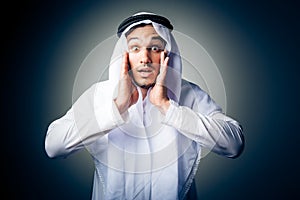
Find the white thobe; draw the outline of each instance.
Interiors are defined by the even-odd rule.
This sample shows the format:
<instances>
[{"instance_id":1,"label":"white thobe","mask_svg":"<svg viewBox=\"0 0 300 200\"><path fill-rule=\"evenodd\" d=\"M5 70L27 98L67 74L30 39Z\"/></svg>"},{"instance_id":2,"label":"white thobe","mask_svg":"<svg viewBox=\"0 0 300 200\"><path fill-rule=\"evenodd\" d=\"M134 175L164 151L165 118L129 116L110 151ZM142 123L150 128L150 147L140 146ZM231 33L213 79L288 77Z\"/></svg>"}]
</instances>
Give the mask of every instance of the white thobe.
<instances>
[{"instance_id":1,"label":"white thobe","mask_svg":"<svg viewBox=\"0 0 300 200\"><path fill-rule=\"evenodd\" d=\"M241 127L237 121L223 114L221 108L202 90L198 86L182 79L180 99L178 103L170 100L171 104L164 117L149 101L147 97L129 108L124 114L120 114L113 100L114 94L114 89L109 81L100 82L93 85L79 98L65 115L51 123L48 129L45 142L46 153L51 157L65 157L74 152L85 147L90 152L95 164L95 170L93 192L93 199L183 199L188 191L196 172L201 156L201 150L211 150L220 155L228 157L236 157L243 150L243 137Z\"/></svg>"}]
</instances>

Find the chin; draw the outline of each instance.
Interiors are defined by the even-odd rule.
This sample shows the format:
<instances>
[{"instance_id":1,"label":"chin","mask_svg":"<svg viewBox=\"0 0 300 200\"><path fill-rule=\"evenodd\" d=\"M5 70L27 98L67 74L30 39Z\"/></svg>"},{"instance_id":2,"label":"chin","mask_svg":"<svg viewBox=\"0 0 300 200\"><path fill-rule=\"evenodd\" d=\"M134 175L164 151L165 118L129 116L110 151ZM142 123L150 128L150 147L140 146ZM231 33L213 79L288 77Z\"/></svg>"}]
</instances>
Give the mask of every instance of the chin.
<instances>
[{"instance_id":1,"label":"chin","mask_svg":"<svg viewBox=\"0 0 300 200\"><path fill-rule=\"evenodd\" d=\"M154 86L156 84L154 83L150 83L152 84L142 85L138 86L144 89L149 89L149 88Z\"/></svg>"},{"instance_id":2,"label":"chin","mask_svg":"<svg viewBox=\"0 0 300 200\"><path fill-rule=\"evenodd\" d=\"M155 84L155 82L136 82L135 80L136 85L142 88L147 89L154 86Z\"/></svg>"}]
</instances>

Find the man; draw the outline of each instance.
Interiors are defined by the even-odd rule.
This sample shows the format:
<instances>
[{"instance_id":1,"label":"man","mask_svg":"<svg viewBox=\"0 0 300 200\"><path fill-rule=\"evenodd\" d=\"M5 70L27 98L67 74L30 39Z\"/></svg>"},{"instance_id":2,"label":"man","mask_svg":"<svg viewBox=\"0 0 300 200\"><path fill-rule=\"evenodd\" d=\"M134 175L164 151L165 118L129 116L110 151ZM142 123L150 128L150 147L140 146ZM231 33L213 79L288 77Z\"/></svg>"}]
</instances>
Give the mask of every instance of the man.
<instances>
[{"instance_id":1,"label":"man","mask_svg":"<svg viewBox=\"0 0 300 200\"><path fill-rule=\"evenodd\" d=\"M74 104L65 116L51 123L48 129L45 144L46 151L49 157L65 157L79 149L86 148L93 158L95 165L95 170L93 192L93 199L185 199L192 184L203 150L212 151L220 155L233 158L238 156L242 151L244 144L242 130L238 122L223 114L221 109L200 87L181 78L181 58L175 39L171 33L173 26L165 17L150 13L139 13L126 19L119 25L118 32L119 40L116 44L109 68L109 80L97 83L87 90Z\"/></svg>"}]
</instances>

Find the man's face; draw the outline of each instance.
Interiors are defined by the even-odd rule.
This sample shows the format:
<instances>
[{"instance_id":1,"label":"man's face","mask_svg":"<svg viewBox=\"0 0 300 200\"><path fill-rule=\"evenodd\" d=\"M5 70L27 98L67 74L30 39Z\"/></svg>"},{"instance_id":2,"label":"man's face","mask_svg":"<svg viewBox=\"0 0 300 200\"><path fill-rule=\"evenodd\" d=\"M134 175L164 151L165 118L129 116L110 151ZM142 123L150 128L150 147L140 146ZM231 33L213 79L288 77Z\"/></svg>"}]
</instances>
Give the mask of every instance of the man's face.
<instances>
[{"instance_id":1,"label":"man's face","mask_svg":"<svg viewBox=\"0 0 300 200\"><path fill-rule=\"evenodd\" d=\"M127 41L129 52L129 62L131 70L132 75L135 82L138 86L147 88L155 83L156 78L159 73L160 67L160 60L161 52L164 51L165 45L164 41L157 33L154 28L150 24L145 26L136 28L127 36Z\"/></svg>"}]
</instances>

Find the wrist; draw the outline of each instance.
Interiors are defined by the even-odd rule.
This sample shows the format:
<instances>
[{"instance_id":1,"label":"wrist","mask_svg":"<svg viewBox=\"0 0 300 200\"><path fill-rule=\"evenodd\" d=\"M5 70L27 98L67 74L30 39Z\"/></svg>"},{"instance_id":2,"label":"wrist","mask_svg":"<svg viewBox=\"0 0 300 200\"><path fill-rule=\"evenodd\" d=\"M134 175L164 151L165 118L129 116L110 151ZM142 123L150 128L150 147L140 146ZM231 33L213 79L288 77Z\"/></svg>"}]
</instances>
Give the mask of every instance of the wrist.
<instances>
[{"instance_id":1,"label":"wrist","mask_svg":"<svg viewBox=\"0 0 300 200\"><path fill-rule=\"evenodd\" d=\"M118 100L116 99L114 99L114 102L116 106L117 107L120 114L123 114L127 109L127 105L123 103L118 102Z\"/></svg>"},{"instance_id":2,"label":"wrist","mask_svg":"<svg viewBox=\"0 0 300 200\"><path fill-rule=\"evenodd\" d=\"M170 106L170 102L169 99L165 99L165 100L161 102L161 103L158 107L158 108L163 115L167 115L166 114Z\"/></svg>"}]
</instances>

